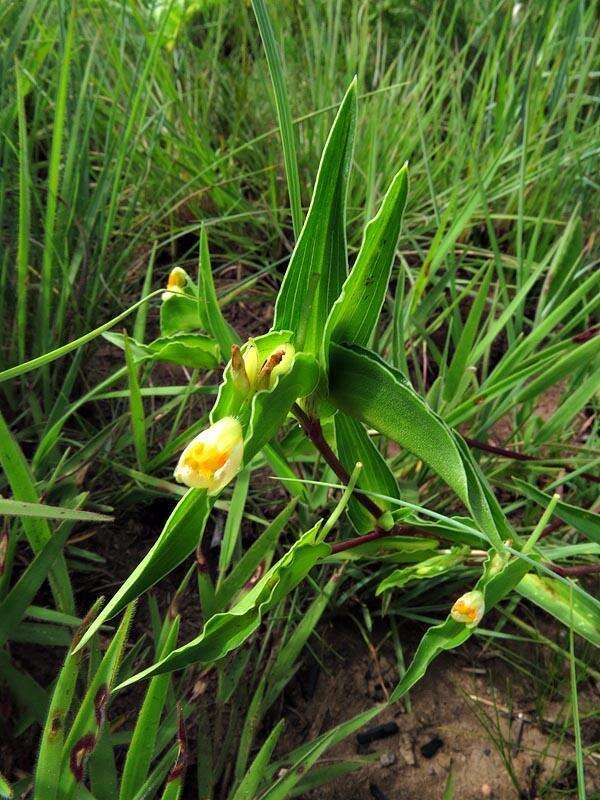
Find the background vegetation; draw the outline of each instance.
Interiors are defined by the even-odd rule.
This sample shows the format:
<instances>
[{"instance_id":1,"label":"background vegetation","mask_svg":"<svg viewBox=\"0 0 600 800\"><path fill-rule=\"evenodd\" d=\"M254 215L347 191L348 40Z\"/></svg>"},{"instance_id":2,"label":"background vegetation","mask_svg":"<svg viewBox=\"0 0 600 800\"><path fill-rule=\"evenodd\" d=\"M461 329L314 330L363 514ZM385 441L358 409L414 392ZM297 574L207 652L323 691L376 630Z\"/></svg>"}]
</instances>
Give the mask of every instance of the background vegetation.
<instances>
[{"instance_id":1,"label":"background vegetation","mask_svg":"<svg viewBox=\"0 0 600 800\"><path fill-rule=\"evenodd\" d=\"M252 7L243 2L178 5L90 0L5 2L0 10L0 318L2 322L0 449L5 522L0 541L0 676L7 691L8 746L1 772L22 791L28 787L49 699L75 628L100 593L108 593L132 570L158 533L181 489L170 481L176 457L191 435L202 428L220 373L151 363L137 369L99 335L51 360L42 358L127 311L144 295L161 288L174 265L196 277L201 227L207 232L220 307L242 338L268 330L276 294L313 187L319 158L338 103L355 73L361 98L348 207L348 237L352 253L398 167L409 161L411 189L376 348L409 375L415 388L443 418L474 442L481 466L518 531L531 532L552 490L562 498L543 540L548 561L597 568L600 539L597 517L599 366L597 248L594 213L598 203L598 29L596 5L578 0L538 2L284 2L269 4L291 115L299 170L299 203L291 204L268 67ZM122 798L139 796L145 779L158 792L177 755L177 700L194 746L186 791L192 796L284 796L303 789L304 751L265 769L278 736L274 705L303 658L322 614L351 610L368 642L382 617L398 642L398 626L437 619L461 587L471 583L479 565L468 560L378 599L374 589L390 571L390 563L369 557L347 562L342 580L333 583L331 566L320 567L268 617L251 646L205 675L190 670L167 681L155 706L157 740L145 773L120 790ZM180 622L188 639L211 612L211 589L239 590L262 561L282 552L338 499L334 478L292 423L268 464L262 458L219 504L208 528L211 586L184 568L140 609L125 657L109 667L124 680L152 649L159 652ZM584 764L594 749L577 718L577 682L596 678L590 642L599 631L597 606L588 609L594 634L569 646L553 631L542 633L531 603L515 595L495 622L503 654L519 675L533 668L512 640L522 634L566 658L573 668L549 688L542 669L532 670L537 694L564 692L569 707L553 736L574 735L576 776L566 790L585 796ZM118 695L90 764L91 796L117 797L116 784L142 695ZM462 511L447 487L408 453L386 451L405 500L449 517ZM150 342L158 330L159 295L120 318L115 329ZM292 788L274 789L278 767L303 763ZM82 671L72 708L94 700ZM257 540L264 543L233 581L231 569ZM95 642L87 668L92 684L104 642ZM258 746L265 761L246 773ZM286 483L292 474L318 484ZM353 535L343 519L340 539ZM44 547L52 531L55 553ZM36 370L22 367L39 357Z\"/></svg>"}]
</instances>

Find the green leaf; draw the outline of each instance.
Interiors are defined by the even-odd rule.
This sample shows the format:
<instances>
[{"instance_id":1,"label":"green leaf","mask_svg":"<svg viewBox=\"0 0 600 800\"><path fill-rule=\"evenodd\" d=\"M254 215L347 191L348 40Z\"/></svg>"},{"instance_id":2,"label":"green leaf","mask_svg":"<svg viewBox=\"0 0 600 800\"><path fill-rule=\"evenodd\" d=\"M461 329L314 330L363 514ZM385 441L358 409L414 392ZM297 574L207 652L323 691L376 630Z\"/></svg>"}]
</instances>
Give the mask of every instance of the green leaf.
<instances>
[{"instance_id":1,"label":"green leaf","mask_svg":"<svg viewBox=\"0 0 600 800\"><path fill-rule=\"evenodd\" d=\"M130 339L130 347L133 358L137 362L145 360L157 361L175 364L192 368L213 369L219 365L219 348L217 343L211 338L203 334L195 333L178 333L167 336L163 336L147 345ZM124 340L122 334L108 333L104 337L113 344L124 349Z\"/></svg>"},{"instance_id":2,"label":"green leaf","mask_svg":"<svg viewBox=\"0 0 600 800\"><path fill-rule=\"evenodd\" d=\"M359 488L393 498L400 498L397 482L386 461L361 423L339 410L334 418L335 434L339 458L349 474L357 462L362 462L363 468L356 483ZM376 523L375 518L352 496L348 505L347 513L353 525L360 534L372 531ZM384 510L394 509L389 502L377 498L376 503Z\"/></svg>"},{"instance_id":3,"label":"green leaf","mask_svg":"<svg viewBox=\"0 0 600 800\"><path fill-rule=\"evenodd\" d=\"M321 351L323 332L328 315L342 288L347 272L347 255L345 225L347 182L352 153L356 120L356 79L350 86L336 116L324 149L309 210L278 294L275 309L274 329L289 329L295 332L296 348L317 354Z\"/></svg>"},{"instance_id":4,"label":"green leaf","mask_svg":"<svg viewBox=\"0 0 600 800\"><path fill-rule=\"evenodd\" d=\"M244 508L246 502L251 471L247 466L237 476L230 503L220 548L219 557L219 575L224 575L229 568L241 530Z\"/></svg>"},{"instance_id":5,"label":"green leaf","mask_svg":"<svg viewBox=\"0 0 600 800\"><path fill-rule=\"evenodd\" d=\"M206 522L213 503L204 490L190 489L180 500L169 517L159 537L148 553L121 586L83 636L76 649L81 649L93 634L109 619L116 615L132 601L168 574L194 551L201 540Z\"/></svg>"},{"instance_id":6,"label":"green leaf","mask_svg":"<svg viewBox=\"0 0 600 800\"><path fill-rule=\"evenodd\" d=\"M294 675L296 663L305 645L335 593L340 585L341 577L341 569L337 569L333 574L303 614L301 619L297 626L278 652L274 662L268 673L264 703L262 708L264 713L281 694L284 688Z\"/></svg>"},{"instance_id":7,"label":"green leaf","mask_svg":"<svg viewBox=\"0 0 600 800\"><path fill-rule=\"evenodd\" d=\"M564 297L569 288L569 279L575 268L580 262L584 248L584 235L582 219L574 212L561 238L560 245L549 271L550 281L546 298L540 298L546 300L546 306L556 305L557 301Z\"/></svg>"},{"instance_id":8,"label":"green leaf","mask_svg":"<svg viewBox=\"0 0 600 800\"><path fill-rule=\"evenodd\" d=\"M31 472L17 441L13 436L0 412L0 462L13 493L15 501L22 501L26 503L39 504L39 498ZM64 558L61 553L50 571L50 585L58 608L67 613L73 613L75 606L69 575ZM30 546L35 555L39 553L52 536L50 527L44 519L34 517L23 516L21 522Z\"/></svg>"},{"instance_id":9,"label":"green leaf","mask_svg":"<svg viewBox=\"0 0 600 800\"><path fill-rule=\"evenodd\" d=\"M122 683L121 688L151 676L183 668L193 663L212 663L240 645L258 628L265 613L272 608L302 580L318 561L329 554L330 546L320 541L318 537L320 526L319 522L315 527L303 535L290 549L229 611L216 614L207 621L201 634L189 643L178 648L165 658Z\"/></svg>"},{"instance_id":10,"label":"green leaf","mask_svg":"<svg viewBox=\"0 0 600 800\"><path fill-rule=\"evenodd\" d=\"M224 318L218 301L213 278L206 230L204 225L201 230L200 240L199 279L199 292L200 316L206 320L206 327L219 345L222 361L227 362L230 358L232 344L239 344L240 340L237 334Z\"/></svg>"},{"instance_id":11,"label":"green leaf","mask_svg":"<svg viewBox=\"0 0 600 800\"><path fill-rule=\"evenodd\" d=\"M573 420L598 392L600 385L600 363L586 380L582 380L580 384L576 376L573 385L573 390L565 392L564 399L552 415L539 429L535 435L535 443L543 443L549 441L561 431L566 431Z\"/></svg>"},{"instance_id":12,"label":"green leaf","mask_svg":"<svg viewBox=\"0 0 600 800\"><path fill-rule=\"evenodd\" d=\"M256 797L258 789L265 775L272 754L283 731L285 722L282 718L273 729L260 749L253 762L233 795L232 800L252 800Z\"/></svg>"},{"instance_id":13,"label":"green leaf","mask_svg":"<svg viewBox=\"0 0 600 800\"><path fill-rule=\"evenodd\" d=\"M139 469L144 472L147 457L146 426L143 403L140 388L138 371L131 348L129 336L124 335L124 346L128 376L130 416L133 440Z\"/></svg>"},{"instance_id":14,"label":"green leaf","mask_svg":"<svg viewBox=\"0 0 600 800\"><path fill-rule=\"evenodd\" d=\"M17 325L17 353L20 361L25 361L27 326L27 282L29 267L30 234L31 222L31 183L30 162L25 101L26 94L25 87L25 79L21 66L15 61L16 96L19 139L19 214L17 260L17 309L16 313Z\"/></svg>"},{"instance_id":15,"label":"green leaf","mask_svg":"<svg viewBox=\"0 0 600 800\"><path fill-rule=\"evenodd\" d=\"M326 360L329 341L369 346L377 324L388 286L408 190L408 169L406 164L393 179L377 214L366 226L361 246L354 265L342 288L340 295L334 304L328 317L323 340L323 352Z\"/></svg>"},{"instance_id":16,"label":"green leaf","mask_svg":"<svg viewBox=\"0 0 600 800\"><path fill-rule=\"evenodd\" d=\"M171 679L169 675L160 675L151 680L143 700L124 763L119 795L119 800L132 800L147 778L151 762L155 752L157 737L161 715L166 701ZM168 618L165 622L163 632L164 644L159 653L160 658L166 657L175 647L179 630L179 615L172 619Z\"/></svg>"},{"instance_id":17,"label":"green leaf","mask_svg":"<svg viewBox=\"0 0 600 800\"><path fill-rule=\"evenodd\" d=\"M556 503L554 514L565 522L583 533L593 542L600 544L600 515L577 507L560 500ZM550 503L551 497L530 484L517 478L512 478L513 482L525 496L537 503L544 508Z\"/></svg>"},{"instance_id":18,"label":"green leaf","mask_svg":"<svg viewBox=\"0 0 600 800\"><path fill-rule=\"evenodd\" d=\"M256 540L244 554L240 560L236 563L231 572L222 582L216 592L215 603L216 609L223 609L231 600L236 593L241 590L254 574L260 563L264 560L274 551L285 525L289 520L297 505L297 498L293 498Z\"/></svg>"},{"instance_id":19,"label":"green leaf","mask_svg":"<svg viewBox=\"0 0 600 800\"><path fill-rule=\"evenodd\" d=\"M193 331L206 328L201 312L196 291L186 287L185 293L171 293L169 297L163 300L160 309L160 330L162 337L167 337L184 332Z\"/></svg>"},{"instance_id":20,"label":"green leaf","mask_svg":"<svg viewBox=\"0 0 600 800\"><path fill-rule=\"evenodd\" d=\"M104 655L87 688L63 747L58 793L60 798L69 798L73 796L77 785L83 781L85 762L95 747L105 723L106 709L125 646L135 607L131 604ZM80 773L73 769L74 762L80 766Z\"/></svg>"},{"instance_id":21,"label":"green leaf","mask_svg":"<svg viewBox=\"0 0 600 800\"><path fill-rule=\"evenodd\" d=\"M556 579L529 574L520 581L516 588L520 594L538 606L568 627L572 625L574 631L597 647L600 647L600 615L596 604L587 600L585 595L579 592L572 592L567 584Z\"/></svg>"},{"instance_id":22,"label":"green leaf","mask_svg":"<svg viewBox=\"0 0 600 800\"><path fill-rule=\"evenodd\" d=\"M413 581L427 579L446 573L465 560L470 551L469 547L452 548L450 553L432 556L412 566L396 569L379 584L376 591L377 596L391 589L398 589Z\"/></svg>"},{"instance_id":23,"label":"green leaf","mask_svg":"<svg viewBox=\"0 0 600 800\"><path fill-rule=\"evenodd\" d=\"M0 383L7 381L36 369L62 357L72 351L81 347L109 330L123 320L134 311L138 309L141 304L145 303L160 293L159 289L132 305L115 317L97 328L53 350L28 361L7 369L0 372Z\"/></svg>"},{"instance_id":24,"label":"green leaf","mask_svg":"<svg viewBox=\"0 0 600 800\"><path fill-rule=\"evenodd\" d=\"M295 401L310 394L316 387L319 376L318 364L312 356L306 353L297 353L292 367L289 372L280 376L272 389L260 391L253 397L249 423L246 433L244 448L244 463L248 464L257 453L276 435Z\"/></svg>"},{"instance_id":25,"label":"green leaf","mask_svg":"<svg viewBox=\"0 0 600 800\"><path fill-rule=\"evenodd\" d=\"M109 522L113 520L113 517L98 513L64 507L53 506L41 503L20 501L6 498L0 498L0 515L45 519L96 522Z\"/></svg>"},{"instance_id":26,"label":"green leaf","mask_svg":"<svg viewBox=\"0 0 600 800\"><path fill-rule=\"evenodd\" d=\"M262 797L262 800L286 800L295 786L300 782L323 753L336 744L349 736L361 727L367 724L382 711L385 706L376 705L327 731L312 741L302 746L295 751L291 758L286 759L286 763L291 763L290 767L281 771L280 776L277 780Z\"/></svg>"},{"instance_id":27,"label":"green leaf","mask_svg":"<svg viewBox=\"0 0 600 800\"><path fill-rule=\"evenodd\" d=\"M286 176L290 201L294 234L296 239L300 233L302 225L302 210L299 173L296 152L296 138L288 95L286 90L283 67L281 56L265 0L252 0L252 5L259 29L266 56L274 92L277 117L281 136Z\"/></svg>"},{"instance_id":28,"label":"green leaf","mask_svg":"<svg viewBox=\"0 0 600 800\"><path fill-rule=\"evenodd\" d=\"M13 660L6 649L0 649L0 678L15 700L18 706L22 706L31 719L44 724L47 717L47 713L49 697L45 689L20 666Z\"/></svg>"},{"instance_id":29,"label":"green leaf","mask_svg":"<svg viewBox=\"0 0 600 800\"><path fill-rule=\"evenodd\" d=\"M19 623L46 577L52 565L61 552L68 538L72 526L63 525L47 542L27 567L11 590L0 604L0 647L4 645L15 626Z\"/></svg>"},{"instance_id":30,"label":"green leaf","mask_svg":"<svg viewBox=\"0 0 600 800\"><path fill-rule=\"evenodd\" d=\"M430 628L423 636L411 663L390 697L390 703L395 703L424 675L429 665L440 653L457 647L469 639L474 630L448 616L444 622ZM474 588L484 594L486 612L490 611L497 603L516 587L530 568L530 564L523 559L517 558L509 562L499 572L492 568L493 560L489 558L484 573Z\"/></svg>"},{"instance_id":31,"label":"green leaf","mask_svg":"<svg viewBox=\"0 0 600 800\"><path fill-rule=\"evenodd\" d=\"M9 783L4 776L0 772L0 796L9 800L13 797L13 792L11 787Z\"/></svg>"},{"instance_id":32,"label":"green leaf","mask_svg":"<svg viewBox=\"0 0 600 800\"><path fill-rule=\"evenodd\" d=\"M401 373L388 365L373 353L358 346L345 347L332 343L330 363L330 397L342 410L400 444L432 467L454 490L464 503L468 503L467 479L460 454L450 431L418 395Z\"/></svg>"},{"instance_id":33,"label":"green leaf","mask_svg":"<svg viewBox=\"0 0 600 800\"><path fill-rule=\"evenodd\" d=\"M443 387L443 394L446 402L451 402L458 391L465 375L473 345L477 336L480 319L488 299L488 293L492 272L491 265L487 270L479 289L477 296L470 309L467 319L463 328L452 359L445 376Z\"/></svg>"}]
</instances>

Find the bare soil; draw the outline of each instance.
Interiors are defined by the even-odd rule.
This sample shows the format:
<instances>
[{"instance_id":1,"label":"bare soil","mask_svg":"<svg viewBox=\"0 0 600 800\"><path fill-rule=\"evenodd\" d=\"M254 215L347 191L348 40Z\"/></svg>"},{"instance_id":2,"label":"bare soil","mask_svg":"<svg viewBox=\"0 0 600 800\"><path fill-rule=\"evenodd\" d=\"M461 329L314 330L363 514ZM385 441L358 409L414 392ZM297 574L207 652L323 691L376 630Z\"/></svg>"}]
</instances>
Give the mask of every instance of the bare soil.
<instances>
[{"instance_id":1,"label":"bare soil","mask_svg":"<svg viewBox=\"0 0 600 800\"><path fill-rule=\"evenodd\" d=\"M534 683L508 667L494 654L474 644L440 657L410 694L410 712L402 700L368 727L395 722L398 731L362 747L354 735L327 752L328 764L350 759L359 754L370 754L373 760L369 764L304 795L319 800L349 800L372 797L376 800L437 800L442 797L451 772L454 778L454 799L533 800L537 798L575 798L577 794L573 762L573 742L560 734L561 722L569 707L560 696L546 706L543 718L538 714ZM328 646L313 696L306 700L298 683L288 699L293 708L283 749L288 750L368 708L394 686L398 678L393 651L385 645L381 653L369 649L355 627L330 623L321 633ZM589 759L585 762L588 796L600 791L600 761ZM582 689L579 704L590 711L599 703L594 688ZM592 740L600 731L587 727L585 735Z\"/></svg>"}]
</instances>

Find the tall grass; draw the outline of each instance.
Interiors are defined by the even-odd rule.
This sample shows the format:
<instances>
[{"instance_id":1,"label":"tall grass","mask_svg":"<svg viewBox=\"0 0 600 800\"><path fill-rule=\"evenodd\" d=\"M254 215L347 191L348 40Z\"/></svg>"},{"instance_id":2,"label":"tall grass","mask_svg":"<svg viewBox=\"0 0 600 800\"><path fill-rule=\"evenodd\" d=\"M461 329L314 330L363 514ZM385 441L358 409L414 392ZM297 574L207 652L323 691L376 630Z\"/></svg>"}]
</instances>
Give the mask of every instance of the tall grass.
<instances>
[{"instance_id":1,"label":"tall grass","mask_svg":"<svg viewBox=\"0 0 600 800\"><path fill-rule=\"evenodd\" d=\"M0 599L10 602L11 620L27 619L13 641L66 647L84 609L76 604L81 576L98 569L99 555L71 541L62 557L54 552L89 511L98 523L114 509L138 508L149 499L179 496L171 477L174 456L202 425L219 375L182 369L169 373L135 362L128 344L125 360L93 331L114 318L138 341L153 339L157 324L155 300L133 305L159 287L174 265L196 276L202 228L208 233L218 302L228 320L246 335L269 328L272 304L312 192L318 160L343 89L356 74L361 99L349 201L348 237L352 254L390 179L407 159L410 166L410 195L376 347L406 373L431 406L472 440L497 447L481 451L481 465L519 530L528 534L540 517L540 489L563 492L558 520L543 540L549 557L597 560L597 549L583 538L597 495L597 246L593 230L600 134L596 65L600 37L594 4L576 0L520 3L490 1L367 4L350 0L263 3L248 3L209 3L178 24L176 2L162 14L135 2L10 0L0 10L0 273L2 456L1 494L35 506L40 517L7 517ZM350 583L334 594L321 568L314 594L300 588L268 625L247 685L235 700L247 713L243 747L232 737L215 757L214 773L239 788L259 725L329 601L342 608L351 596L370 606L374 588L390 570L368 559L345 565ZM332 476L291 426L282 441L253 466L272 470L299 500L302 524L328 502ZM225 561L241 556L241 521L274 534L267 511L279 511L278 499L253 475L219 506L227 512ZM468 562L450 574L412 584L377 608L400 620L434 619L452 588L473 577L475 566ZM452 516L457 510L449 490L409 454L385 452L407 502ZM21 686L9 661L0 659L0 672L25 708L21 728L44 721L34 714L49 694L29 675ZM290 622L273 652L275 667L264 704L251 698L265 689L260 672L285 610ZM217 727L225 725L233 690L222 675ZM152 634L157 652L168 625L152 605ZM49 571L53 599L35 607L36 592ZM73 517L54 523L40 503L70 509ZM174 739L174 712L163 722L162 743ZM206 615L214 598L201 579L199 590ZM127 676L144 645L139 641L122 671ZM579 792L582 785L583 761L577 717ZM523 624L517 600L507 611ZM226 753L242 753L229 768ZM22 367L38 357L41 369ZM578 713L573 672L573 714ZM310 622L297 629L308 607ZM33 571L21 571L20 555ZM241 676L247 663L231 667ZM528 460L509 458L513 449ZM298 474L307 484L289 483Z\"/></svg>"}]
</instances>

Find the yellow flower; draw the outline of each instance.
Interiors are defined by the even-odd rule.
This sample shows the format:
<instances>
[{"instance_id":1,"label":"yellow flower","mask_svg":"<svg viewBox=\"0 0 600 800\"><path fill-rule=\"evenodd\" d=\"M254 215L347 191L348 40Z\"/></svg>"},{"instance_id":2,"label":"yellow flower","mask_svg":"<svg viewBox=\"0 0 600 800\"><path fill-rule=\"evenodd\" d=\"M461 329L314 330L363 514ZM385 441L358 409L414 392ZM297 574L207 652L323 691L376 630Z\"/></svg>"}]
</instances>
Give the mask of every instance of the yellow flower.
<instances>
[{"instance_id":1,"label":"yellow flower","mask_svg":"<svg viewBox=\"0 0 600 800\"><path fill-rule=\"evenodd\" d=\"M240 423L234 417L224 417L209 428L204 430L189 443L183 452L174 473L175 480L190 487L207 489L209 494L216 494L235 477L241 468L243 456L243 433Z\"/></svg>"},{"instance_id":2,"label":"yellow flower","mask_svg":"<svg viewBox=\"0 0 600 800\"><path fill-rule=\"evenodd\" d=\"M167 300L175 294L183 294L187 281L187 275L185 271L178 267L176 267L170 271L167 283L166 290L162 295L162 301Z\"/></svg>"},{"instance_id":3,"label":"yellow flower","mask_svg":"<svg viewBox=\"0 0 600 800\"><path fill-rule=\"evenodd\" d=\"M466 624L469 628L477 626L483 617L485 610L485 603L483 593L477 590L473 590L462 595L453 605L450 613L453 619L458 622Z\"/></svg>"}]
</instances>

